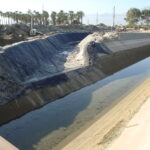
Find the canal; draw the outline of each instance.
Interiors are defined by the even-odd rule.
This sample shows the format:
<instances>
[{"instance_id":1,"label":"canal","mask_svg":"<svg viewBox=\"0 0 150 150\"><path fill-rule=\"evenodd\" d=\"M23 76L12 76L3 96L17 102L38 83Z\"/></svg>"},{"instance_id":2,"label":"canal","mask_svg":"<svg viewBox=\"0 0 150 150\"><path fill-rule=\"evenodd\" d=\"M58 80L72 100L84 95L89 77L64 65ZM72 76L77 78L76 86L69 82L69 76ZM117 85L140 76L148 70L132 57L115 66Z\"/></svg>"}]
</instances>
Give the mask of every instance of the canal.
<instances>
[{"instance_id":1,"label":"canal","mask_svg":"<svg viewBox=\"0 0 150 150\"><path fill-rule=\"evenodd\" d=\"M89 126L101 115L125 96L135 88L146 79L150 76L150 58L147 58L114 74L104 79L93 84L83 88L68 95L62 98L48 104L41 108L28 113L25 115L4 125L0 127L0 135L22 150L50 150L54 148L59 144L65 139L72 139L79 134Z\"/></svg>"}]
</instances>

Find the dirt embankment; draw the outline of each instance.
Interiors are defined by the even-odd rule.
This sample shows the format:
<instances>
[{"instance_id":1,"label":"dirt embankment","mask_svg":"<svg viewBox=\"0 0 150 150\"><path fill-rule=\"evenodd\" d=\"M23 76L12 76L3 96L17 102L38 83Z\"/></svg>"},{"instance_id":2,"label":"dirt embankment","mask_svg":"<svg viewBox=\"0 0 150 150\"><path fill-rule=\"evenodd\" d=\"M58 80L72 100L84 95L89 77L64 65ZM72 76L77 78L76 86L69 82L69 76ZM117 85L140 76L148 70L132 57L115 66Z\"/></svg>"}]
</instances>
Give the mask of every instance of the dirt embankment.
<instances>
[{"instance_id":1,"label":"dirt embankment","mask_svg":"<svg viewBox=\"0 0 150 150\"><path fill-rule=\"evenodd\" d=\"M146 80L132 92L127 96L125 97L117 104L100 118L98 118L96 122L93 124L86 130L73 140L69 143L67 145L67 139L60 144L57 148L59 148L63 146L61 145L66 145L61 149L64 150L75 150L73 149L80 150L100 150L102 149L108 144L115 134L115 130L120 127L121 124L129 120L133 115L140 107L150 96L150 78Z\"/></svg>"},{"instance_id":2,"label":"dirt embankment","mask_svg":"<svg viewBox=\"0 0 150 150\"><path fill-rule=\"evenodd\" d=\"M24 25L19 25L15 24L17 25L5 26L0 26L0 46L3 46L17 42L26 40L26 39L29 35L30 28L28 26Z\"/></svg>"},{"instance_id":3,"label":"dirt embankment","mask_svg":"<svg viewBox=\"0 0 150 150\"><path fill-rule=\"evenodd\" d=\"M92 32L110 30L110 28L108 27L99 27L92 25L66 25L56 26L52 25L48 26L34 26L33 28L37 30L37 35L35 36L30 36L30 26L28 26L24 24L16 24L7 26L9 25L4 26L0 26L0 46L4 46L18 42L23 41L27 41L31 39L36 39L45 37L47 35L51 35L57 33L74 32Z\"/></svg>"}]
</instances>

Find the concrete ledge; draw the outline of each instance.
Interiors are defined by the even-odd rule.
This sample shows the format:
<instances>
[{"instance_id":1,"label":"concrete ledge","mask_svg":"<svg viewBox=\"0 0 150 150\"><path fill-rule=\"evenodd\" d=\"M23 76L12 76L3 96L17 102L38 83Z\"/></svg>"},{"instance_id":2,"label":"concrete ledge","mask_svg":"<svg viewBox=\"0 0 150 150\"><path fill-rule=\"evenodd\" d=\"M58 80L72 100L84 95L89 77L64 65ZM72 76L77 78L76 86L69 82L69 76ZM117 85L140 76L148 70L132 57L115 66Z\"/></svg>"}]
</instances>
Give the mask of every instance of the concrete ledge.
<instances>
[{"instance_id":1,"label":"concrete ledge","mask_svg":"<svg viewBox=\"0 0 150 150\"><path fill-rule=\"evenodd\" d=\"M17 148L13 145L0 136L0 150L20 150Z\"/></svg>"},{"instance_id":2,"label":"concrete ledge","mask_svg":"<svg viewBox=\"0 0 150 150\"><path fill-rule=\"evenodd\" d=\"M138 39L126 40L122 40L114 41L106 42L105 45L106 45L108 49L110 49L113 53L116 52L120 51L125 50L136 48L142 47L148 45L150 45L149 42L150 44L150 38L144 38L146 39L142 38L144 39Z\"/></svg>"},{"instance_id":3,"label":"concrete ledge","mask_svg":"<svg viewBox=\"0 0 150 150\"><path fill-rule=\"evenodd\" d=\"M61 149L64 150L75 150L73 149L80 150L101 150L102 147L103 149L103 144L100 144L107 133L118 124L118 123L122 121L126 121L132 117L132 116L140 107L150 96L150 78L146 80L143 83L127 96L125 97L116 105L110 110L102 117L100 118L92 125L86 130L73 140ZM58 149L64 145L65 145L65 139L63 142L58 145L56 149Z\"/></svg>"}]
</instances>

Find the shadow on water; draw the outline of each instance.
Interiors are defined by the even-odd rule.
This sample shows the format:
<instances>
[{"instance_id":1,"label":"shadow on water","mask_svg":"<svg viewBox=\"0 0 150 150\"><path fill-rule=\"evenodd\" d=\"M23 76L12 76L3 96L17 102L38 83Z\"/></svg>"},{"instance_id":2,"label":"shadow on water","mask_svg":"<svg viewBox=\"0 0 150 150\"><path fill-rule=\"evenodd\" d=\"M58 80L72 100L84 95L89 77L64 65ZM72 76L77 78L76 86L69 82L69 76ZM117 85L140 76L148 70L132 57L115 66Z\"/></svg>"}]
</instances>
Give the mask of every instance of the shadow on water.
<instances>
[{"instance_id":1,"label":"shadow on water","mask_svg":"<svg viewBox=\"0 0 150 150\"><path fill-rule=\"evenodd\" d=\"M147 59L118 72L111 76L94 84L84 88L72 93L65 97L48 104L45 106L37 110L31 112L16 120L12 121L9 123L0 127L0 135L2 136L22 150L31 150L36 149L33 145L37 145L42 138L53 133L53 132L62 128L66 129L75 122L77 115L78 115L89 106L93 99L92 98L93 93L98 89L99 89L113 81L118 80L125 78L132 77L130 76L146 75L146 72L150 73L149 72L150 60L148 57ZM51 145L49 145L48 149L51 149Z\"/></svg>"}]
</instances>

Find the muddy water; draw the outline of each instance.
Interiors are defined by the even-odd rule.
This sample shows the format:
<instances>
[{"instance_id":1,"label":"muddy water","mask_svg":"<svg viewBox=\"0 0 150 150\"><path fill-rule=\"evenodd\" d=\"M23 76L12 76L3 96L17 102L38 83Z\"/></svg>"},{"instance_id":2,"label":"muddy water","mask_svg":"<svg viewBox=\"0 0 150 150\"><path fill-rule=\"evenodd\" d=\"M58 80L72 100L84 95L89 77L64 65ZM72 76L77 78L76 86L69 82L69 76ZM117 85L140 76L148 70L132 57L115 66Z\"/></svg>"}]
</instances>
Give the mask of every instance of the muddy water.
<instances>
[{"instance_id":1,"label":"muddy water","mask_svg":"<svg viewBox=\"0 0 150 150\"><path fill-rule=\"evenodd\" d=\"M144 60L133 65L110 76L96 83L81 89L53 102L48 104L40 109L33 111L27 114L20 118L0 127L0 135L2 136L22 150L50 150L54 148L66 138L66 137L71 140L72 135L77 135L79 131L83 130L91 123L95 120L97 116L101 114L104 110L120 100L124 96L135 88L139 84L144 80L150 76L150 57Z\"/></svg>"}]
</instances>

